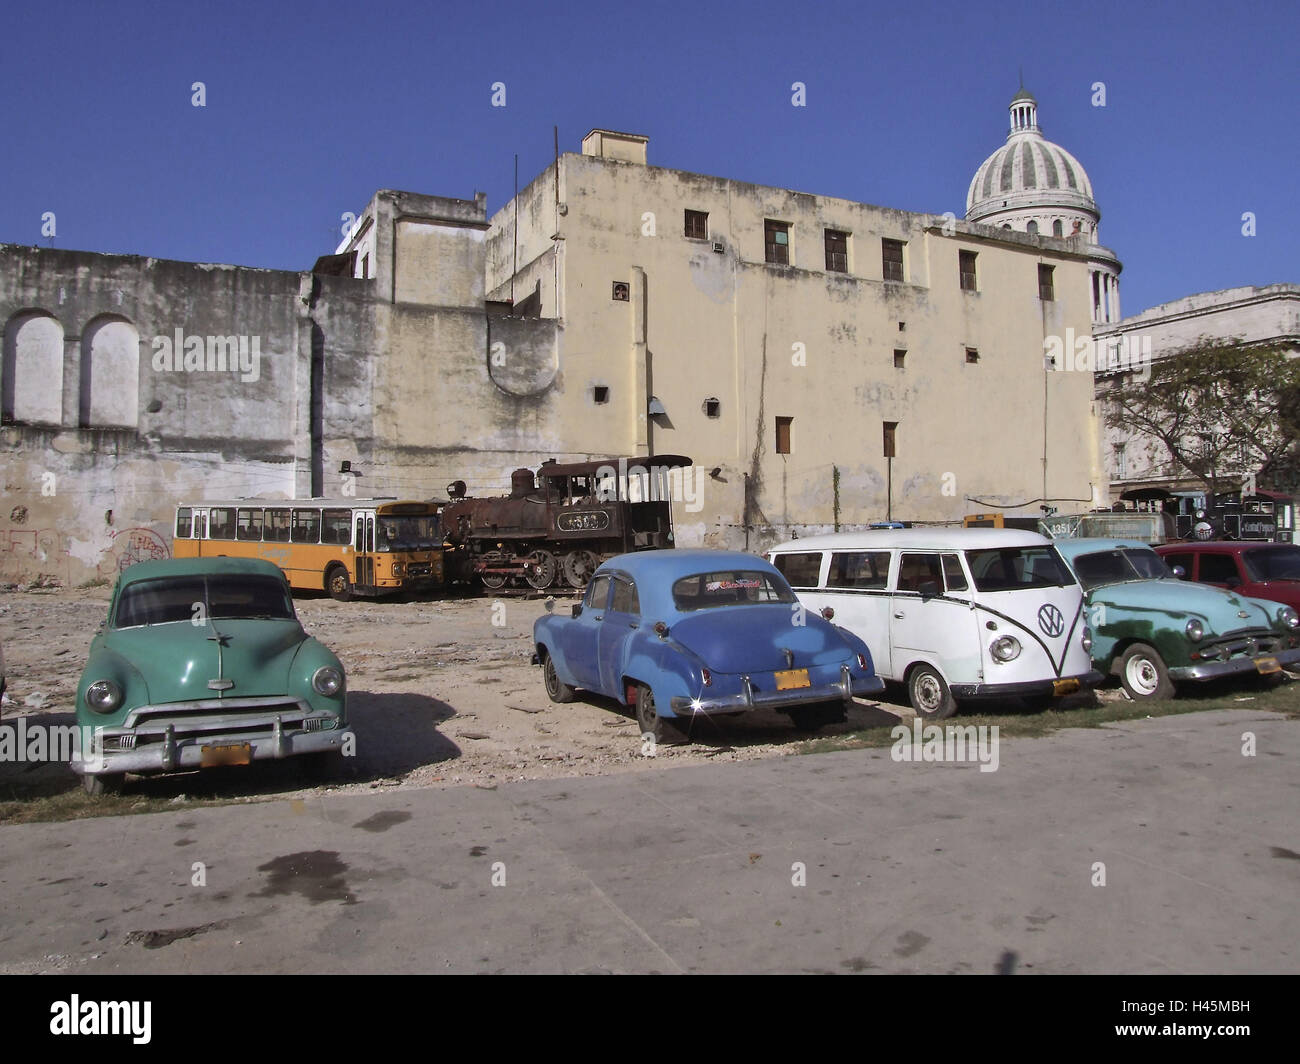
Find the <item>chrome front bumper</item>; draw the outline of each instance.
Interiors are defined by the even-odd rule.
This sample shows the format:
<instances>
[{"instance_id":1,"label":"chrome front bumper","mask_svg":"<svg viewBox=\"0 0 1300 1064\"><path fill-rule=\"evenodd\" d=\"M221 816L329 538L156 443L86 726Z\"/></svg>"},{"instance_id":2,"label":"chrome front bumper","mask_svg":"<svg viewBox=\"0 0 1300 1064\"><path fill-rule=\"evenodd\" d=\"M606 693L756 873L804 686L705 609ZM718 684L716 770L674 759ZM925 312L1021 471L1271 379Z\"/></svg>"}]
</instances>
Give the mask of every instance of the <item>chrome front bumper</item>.
<instances>
[{"instance_id":1,"label":"chrome front bumper","mask_svg":"<svg viewBox=\"0 0 1300 1064\"><path fill-rule=\"evenodd\" d=\"M1289 665L1300 661L1300 647L1271 654L1265 654L1254 656L1245 656L1224 661L1212 661L1199 663L1195 665L1172 668L1168 670L1170 678L1176 681L1195 680L1200 681L1240 674L1261 672L1257 663L1273 659L1281 666Z\"/></svg>"},{"instance_id":2,"label":"chrome front bumper","mask_svg":"<svg viewBox=\"0 0 1300 1064\"><path fill-rule=\"evenodd\" d=\"M745 712L760 708L780 708L839 700L849 702L857 695L867 695L884 690L885 683L878 675L854 680L849 666L842 665L840 683L793 689L755 692L749 676L742 676L742 690L737 694L698 699L685 696L674 696L669 703L674 716L691 716L700 714Z\"/></svg>"},{"instance_id":3,"label":"chrome front bumper","mask_svg":"<svg viewBox=\"0 0 1300 1064\"><path fill-rule=\"evenodd\" d=\"M250 760L281 759L297 755L342 750L345 744L355 744L355 733L349 726L306 730L302 717L289 713L270 715L236 714L170 720L130 727L100 728L93 746L71 762L72 771L82 775L102 775L129 772L163 772L202 767L203 747L248 744ZM130 739L130 746L117 745L124 736ZM315 713L306 719L328 721ZM293 717L288 723L282 716Z\"/></svg>"}]
</instances>

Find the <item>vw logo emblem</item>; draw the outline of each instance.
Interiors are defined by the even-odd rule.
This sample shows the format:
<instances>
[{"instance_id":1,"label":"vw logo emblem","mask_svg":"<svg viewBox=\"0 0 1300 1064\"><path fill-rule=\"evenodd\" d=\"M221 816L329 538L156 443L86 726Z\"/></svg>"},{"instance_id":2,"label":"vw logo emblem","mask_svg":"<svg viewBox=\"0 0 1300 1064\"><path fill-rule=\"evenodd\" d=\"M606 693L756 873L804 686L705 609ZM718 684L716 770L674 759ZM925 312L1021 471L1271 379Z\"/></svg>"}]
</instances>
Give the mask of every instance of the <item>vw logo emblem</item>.
<instances>
[{"instance_id":1,"label":"vw logo emblem","mask_svg":"<svg viewBox=\"0 0 1300 1064\"><path fill-rule=\"evenodd\" d=\"M1038 612L1038 622L1041 630L1050 637L1056 637L1061 635L1064 629L1064 618L1062 612L1052 604L1045 604Z\"/></svg>"}]
</instances>

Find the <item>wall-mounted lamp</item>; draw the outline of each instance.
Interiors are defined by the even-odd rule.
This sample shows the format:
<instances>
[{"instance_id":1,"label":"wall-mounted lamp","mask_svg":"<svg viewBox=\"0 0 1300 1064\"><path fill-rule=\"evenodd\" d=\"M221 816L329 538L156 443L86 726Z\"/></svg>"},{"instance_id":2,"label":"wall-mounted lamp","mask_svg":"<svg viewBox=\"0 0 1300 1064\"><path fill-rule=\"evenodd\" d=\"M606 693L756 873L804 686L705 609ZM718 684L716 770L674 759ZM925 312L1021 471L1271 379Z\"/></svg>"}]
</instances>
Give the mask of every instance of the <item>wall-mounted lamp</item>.
<instances>
[{"instance_id":1,"label":"wall-mounted lamp","mask_svg":"<svg viewBox=\"0 0 1300 1064\"><path fill-rule=\"evenodd\" d=\"M342 460L339 471L340 475L349 475L357 477L364 475L361 471L353 469L351 462L347 460Z\"/></svg>"},{"instance_id":2,"label":"wall-mounted lamp","mask_svg":"<svg viewBox=\"0 0 1300 1064\"><path fill-rule=\"evenodd\" d=\"M722 467L718 466L714 466L709 472L709 476L714 479L717 479L720 475L722 471Z\"/></svg>"},{"instance_id":3,"label":"wall-mounted lamp","mask_svg":"<svg viewBox=\"0 0 1300 1064\"><path fill-rule=\"evenodd\" d=\"M648 409L649 416L666 416L667 412L663 404L659 398L655 396L651 396L649 400Z\"/></svg>"}]
</instances>

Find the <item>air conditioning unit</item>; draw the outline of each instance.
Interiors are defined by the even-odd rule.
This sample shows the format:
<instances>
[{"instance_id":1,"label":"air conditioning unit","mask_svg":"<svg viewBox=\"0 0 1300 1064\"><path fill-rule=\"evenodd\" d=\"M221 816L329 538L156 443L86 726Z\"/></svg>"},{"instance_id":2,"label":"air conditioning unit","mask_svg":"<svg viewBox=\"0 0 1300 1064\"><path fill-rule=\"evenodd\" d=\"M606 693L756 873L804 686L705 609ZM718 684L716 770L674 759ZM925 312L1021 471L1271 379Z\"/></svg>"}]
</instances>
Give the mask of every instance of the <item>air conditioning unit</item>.
<instances>
[{"instance_id":1,"label":"air conditioning unit","mask_svg":"<svg viewBox=\"0 0 1300 1064\"><path fill-rule=\"evenodd\" d=\"M721 241L714 241L712 244L712 252L721 254L725 252L725 244Z\"/></svg>"}]
</instances>

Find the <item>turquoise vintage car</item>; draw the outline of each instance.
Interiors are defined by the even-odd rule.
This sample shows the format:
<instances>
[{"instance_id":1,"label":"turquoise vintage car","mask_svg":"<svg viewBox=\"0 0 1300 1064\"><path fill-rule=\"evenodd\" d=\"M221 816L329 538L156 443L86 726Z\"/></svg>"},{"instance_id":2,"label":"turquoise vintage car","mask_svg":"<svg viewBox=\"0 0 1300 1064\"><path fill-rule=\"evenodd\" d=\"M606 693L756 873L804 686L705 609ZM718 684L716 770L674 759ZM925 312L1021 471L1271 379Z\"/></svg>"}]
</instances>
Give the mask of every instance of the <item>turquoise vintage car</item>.
<instances>
[{"instance_id":1,"label":"turquoise vintage car","mask_svg":"<svg viewBox=\"0 0 1300 1064\"><path fill-rule=\"evenodd\" d=\"M1131 540L1082 538L1054 540L1054 546L1072 569L1086 593L1085 604L1093 637L1092 659L1101 671L1117 674L1126 692L1134 699L1167 698L1174 694L1174 682L1207 680L1236 674L1269 675L1300 659L1300 617L1290 606L1240 595L1222 589L1179 581L1149 544Z\"/></svg>"},{"instance_id":2,"label":"turquoise vintage car","mask_svg":"<svg viewBox=\"0 0 1300 1064\"><path fill-rule=\"evenodd\" d=\"M105 625L93 640L77 692L76 709L82 736L88 736L72 765L91 795L119 785L125 773L145 773L245 763L255 760L350 750L356 739L347 724L345 672L336 655L301 628L284 575L275 565L260 559L215 558L139 562L121 573L114 588Z\"/></svg>"}]
</instances>

